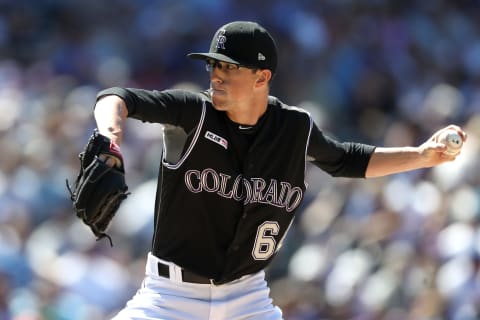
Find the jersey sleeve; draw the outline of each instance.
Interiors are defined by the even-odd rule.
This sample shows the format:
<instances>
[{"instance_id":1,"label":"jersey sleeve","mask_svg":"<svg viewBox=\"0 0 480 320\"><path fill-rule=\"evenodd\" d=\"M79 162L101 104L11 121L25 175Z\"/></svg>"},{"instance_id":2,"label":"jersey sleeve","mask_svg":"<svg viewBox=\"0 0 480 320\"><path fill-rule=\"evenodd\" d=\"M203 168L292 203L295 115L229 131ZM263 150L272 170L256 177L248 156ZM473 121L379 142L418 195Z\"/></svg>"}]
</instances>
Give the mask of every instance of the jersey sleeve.
<instances>
[{"instance_id":1,"label":"jersey sleeve","mask_svg":"<svg viewBox=\"0 0 480 320\"><path fill-rule=\"evenodd\" d=\"M125 88L113 87L99 92L97 95L97 101L101 98L108 95L117 95L125 101L128 111L128 117L138 119L145 122L168 124L181 127L187 130L195 126L198 121L201 112L202 100L201 94L179 89L174 89L161 91L130 88Z\"/></svg>"},{"instance_id":2,"label":"jersey sleeve","mask_svg":"<svg viewBox=\"0 0 480 320\"><path fill-rule=\"evenodd\" d=\"M338 177L344 177L361 178L365 177L366 169L371 156L374 151L375 147L370 145L352 142L340 142L332 138L325 134L314 124L311 133L307 152L308 158L313 164L333 176Z\"/></svg>"}]
</instances>

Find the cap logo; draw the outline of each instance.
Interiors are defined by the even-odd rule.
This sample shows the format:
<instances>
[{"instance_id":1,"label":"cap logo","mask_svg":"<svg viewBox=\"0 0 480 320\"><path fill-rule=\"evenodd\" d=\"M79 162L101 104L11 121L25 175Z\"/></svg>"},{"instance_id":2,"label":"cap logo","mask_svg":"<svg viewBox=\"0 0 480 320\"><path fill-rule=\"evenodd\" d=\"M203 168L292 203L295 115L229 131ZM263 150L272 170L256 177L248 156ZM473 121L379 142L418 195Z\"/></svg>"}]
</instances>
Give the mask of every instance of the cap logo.
<instances>
[{"instance_id":1,"label":"cap logo","mask_svg":"<svg viewBox=\"0 0 480 320\"><path fill-rule=\"evenodd\" d=\"M266 60L266 58L262 53L258 53L258 57L256 58L260 61L262 61Z\"/></svg>"},{"instance_id":2,"label":"cap logo","mask_svg":"<svg viewBox=\"0 0 480 320\"><path fill-rule=\"evenodd\" d=\"M216 48L219 49L225 49L225 42L227 41L227 37L225 35L226 31L227 30L223 29L221 30L220 30L217 36L217 41Z\"/></svg>"}]
</instances>

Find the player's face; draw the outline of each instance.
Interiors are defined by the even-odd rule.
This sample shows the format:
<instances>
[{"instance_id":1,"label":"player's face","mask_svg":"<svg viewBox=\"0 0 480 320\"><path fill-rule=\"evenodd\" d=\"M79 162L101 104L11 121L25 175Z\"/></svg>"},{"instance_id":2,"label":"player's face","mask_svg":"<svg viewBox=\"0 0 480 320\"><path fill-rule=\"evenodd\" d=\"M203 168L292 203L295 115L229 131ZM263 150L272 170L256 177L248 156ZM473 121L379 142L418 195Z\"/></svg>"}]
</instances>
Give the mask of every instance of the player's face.
<instances>
[{"instance_id":1,"label":"player's face","mask_svg":"<svg viewBox=\"0 0 480 320\"><path fill-rule=\"evenodd\" d=\"M210 59L207 62L207 69L210 73L210 91L213 105L217 110L226 111L242 108L249 105L254 93L255 83L258 78L257 72L249 68L238 65Z\"/></svg>"}]
</instances>

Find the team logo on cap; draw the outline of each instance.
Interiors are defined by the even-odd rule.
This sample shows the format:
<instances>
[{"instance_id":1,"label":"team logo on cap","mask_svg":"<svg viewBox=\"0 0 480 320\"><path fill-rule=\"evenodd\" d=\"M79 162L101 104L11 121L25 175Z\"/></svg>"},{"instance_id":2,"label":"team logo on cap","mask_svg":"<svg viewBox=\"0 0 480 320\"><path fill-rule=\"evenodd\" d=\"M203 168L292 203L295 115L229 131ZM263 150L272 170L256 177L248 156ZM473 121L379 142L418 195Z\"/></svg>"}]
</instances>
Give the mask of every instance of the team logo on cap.
<instances>
[{"instance_id":1,"label":"team logo on cap","mask_svg":"<svg viewBox=\"0 0 480 320\"><path fill-rule=\"evenodd\" d=\"M216 48L219 49L225 49L225 47L224 45L227 40L227 37L225 35L226 31L227 30L224 29L220 30L217 36L217 43Z\"/></svg>"}]
</instances>

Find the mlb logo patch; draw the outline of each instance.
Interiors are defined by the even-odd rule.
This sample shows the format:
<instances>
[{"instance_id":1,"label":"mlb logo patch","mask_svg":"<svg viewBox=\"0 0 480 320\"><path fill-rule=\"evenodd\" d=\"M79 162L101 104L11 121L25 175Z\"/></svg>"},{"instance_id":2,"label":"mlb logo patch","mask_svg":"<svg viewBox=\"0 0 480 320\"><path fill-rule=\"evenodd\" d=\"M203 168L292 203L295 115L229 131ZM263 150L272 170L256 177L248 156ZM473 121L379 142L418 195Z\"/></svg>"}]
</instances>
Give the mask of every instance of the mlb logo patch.
<instances>
[{"instance_id":1,"label":"mlb logo patch","mask_svg":"<svg viewBox=\"0 0 480 320\"><path fill-rule=\"evenodd\" d=\"M212 141L220 145L224 148L226 149L228 148L228 144L227 140L209 131L206 131L205 136L208 140Z\"/></svg>"}]
</instances>

